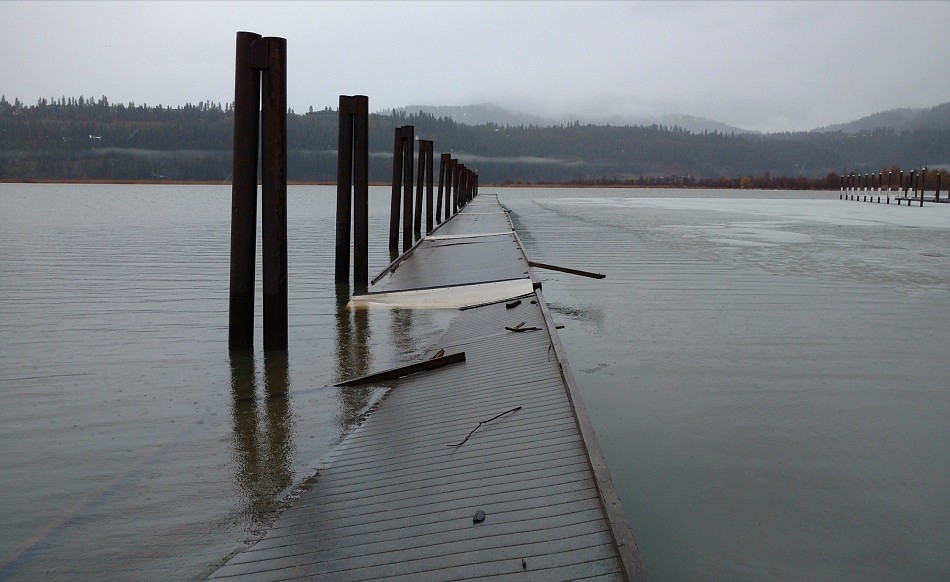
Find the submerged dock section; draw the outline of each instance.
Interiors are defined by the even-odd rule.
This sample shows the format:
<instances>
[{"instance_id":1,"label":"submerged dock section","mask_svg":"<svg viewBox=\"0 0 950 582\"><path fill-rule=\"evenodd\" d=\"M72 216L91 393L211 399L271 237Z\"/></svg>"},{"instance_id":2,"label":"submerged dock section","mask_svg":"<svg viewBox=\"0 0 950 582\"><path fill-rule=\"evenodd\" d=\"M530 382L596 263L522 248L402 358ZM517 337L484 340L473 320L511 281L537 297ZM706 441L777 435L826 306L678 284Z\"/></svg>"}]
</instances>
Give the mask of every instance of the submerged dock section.
<instances>
[{"instance_id":1,"label":"submerged dock section","mask_svg":"<svg viewBox=\"0 0 950 582\"><path fill-rule=\"evenodd\" d=\"M367 292L353 297L351 309L379 306L461 308L442 339L425 355L426 359L463 354L446 366L372 384L391 388L364 423L341 443L308 488L264 537L213 573L211 579L281 580L311 578L334 580L462 580L467 579L580 580L643 580L647 576L539 286L532 275L523 247L497 197L482 194L412 247L377 277Z\"/></svg>"}]
</instances>

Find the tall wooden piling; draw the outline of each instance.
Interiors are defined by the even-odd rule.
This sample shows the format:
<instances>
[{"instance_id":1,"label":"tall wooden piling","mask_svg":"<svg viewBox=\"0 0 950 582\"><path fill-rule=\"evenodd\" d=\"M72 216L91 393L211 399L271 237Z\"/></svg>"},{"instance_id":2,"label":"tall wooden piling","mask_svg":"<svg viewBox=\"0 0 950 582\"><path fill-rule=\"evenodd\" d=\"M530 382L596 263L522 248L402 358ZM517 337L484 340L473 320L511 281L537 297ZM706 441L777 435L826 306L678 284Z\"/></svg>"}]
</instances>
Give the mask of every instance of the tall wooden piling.
<instances>
[{"instance_id":1,"label":"tall wooden piling","mask_svg":"<svg viewBox=\"0 0 950 582\"><path fill-rule=\"evenodd\" d=\"M229 345L233 347L251 347L253 343L253 309L256 225L258 133L260 135L261 167L264 311L264 349L287 347L287 260L286 205L287 160L286 39L274 37L262 37L254 33L238 32L236 48L234 151L232 193L231 283L229 312Z\"/></svg>"},{"instance_id":2,"label":"tall wooden piling","mask_svg":"<svg viewBox=\"0 0 950 582\"><path fill-rule=\"evenodd\" d=\"M397 127L394 132L393 168L392 181L389 244L389 249L391 253L398 253L399 243L399 223L401 200L402 178L404 166L403 157L404 150L403 139L404 133L402 127Z\"/></svg>"},{"instance_id":3,"label":"tall wooden piling","mask_svg":"<svg viewBox=\"0 0 950 582\"><path fill-rule=\"evenodd\" d=\"M434 145L432 141L420 142L420 149L425 142L426 146L425 184L426 194L426 233L427 235L433 230L434 226L433 214L434 210L433 205L434 187L434 169L433 165L434 151Z\"/></svg>"},{"instance_id":4,"label":"tall wooden piling","mask_svg":"<svg viewBox=\"0 0 950 582\"><path fill-rule=\"evenodd\" d=\"M432 230L432 193L433 171L432 167L433 157L433 142L428 140L419 140L419 155L417 173L416 194L414 208L414 219L413 228L415 241L421 238L423 204L424 200L427 218L426 225L426 235Z\"/></svg>"},{"instance_id":5,"label":"tall wooden piling","mask_svg":"<svg viewBox=\"0 0 950 582\"><path fill-rule=\"evenodd\" d=\"M435 215L437 221L440 225L442 221L443 204L447 208L447 203L444 201L446 189L445 190L447 169L451 155L447 153L442 153L440 156L440 162L439 185L438 192Z\"/></svg>"},{"instance_id":6,"label":"tall wooden piling","mask_svg":"<svg viewBox=\"0 0 950 582\"><path fill-rule=\"evenodd\" d=\"M232 189L230 267L229 326L229 347L252 347L253 343L257 202L257 175L261 68L259 54L261 35L249 32L237 32L236 48Z\"/></svg>"},{"instance_id":7,"label":"tall wooden piling","mask_svg":"<svg viewBox=\"0 0 950 582\"><path fill-rule=\"evenodd\" d=\"M390 221L390 233L389 248L393 258L399 251L399 236L400 210L402 213L403 253L412 246L413 205L414 126L403 126L395 129L394 140L393 176Z\"/></svg>"},{"instance_id":8,"label":"tall wooden piling","mask_svg":"<svg viewBox=\"0 0 950 582\"><path fill-rule=\"evenodd\" d=\"M336 259L335 280L339 285L348 281L351 217L352 213L353 245L353 286L356 293L368 288L368 97L360 95L354 96L340 95L339 106L338 169L337 182Z\"/></svg>"},{"instance_id":9,"label":"tall wooden piling","mask_svg":"<svg viewBox=\"0 0 950 582\"><path fill-rule=\"evenodd\" d=\"M403 156L404 165L403 172L403 240L402 251L406 253L413 243L412 233L414 200L413 195L413 185L415 142L414 126L403 126L403 145L404 149Z\"/></svg>"},{"instance_id":10,"label":"tall wooden piling","mask_svg":"<svg viewBox=\"0 0 950 582\"><path fill-rule=\"evenodd\" d=\"M455 210L455 182L457 161L450 156L447 164L446 177L447 180L446 193L445 218L446 220L451 217Z\"/></svg>"},{"instance_id":11,"label":"tall wooden piling","mask_svg":"<svg viewBox=\"0 0 950 582\"><path fill-rule=\"evenodd\" d=\"M335 238L335 283L339 285L348 282L349 278L350 254L350 241L352 214L353 135L353 120L350 110L350 96L339 95L338 112L338 149L337 188Z\"/></svg>"},{"instance_id":12,"label":"tall wooden piling","mask_svg":"<svg viewBox=\"0 0 950 582\"><path fill-rule=\"evenodd\" d=\"M464 194L465 180L465 168L464 164L458 163L456 165L456 201L457 199L456 211L461 210L465 204Z\"/></svg>"},{"instance_id":13,"label":"tall wooden piling","mask_svg":"<svg viewBox=\"0 0 950 582\"><path fill-rule=\"evenodd\" d=\"M265 68L262 74L261 141L262 147L262 215L264 343L264 349L287 347L288 316L287 303L287 144L286 39L270 37L262 40L267 40Z\"/></svg>"}]
</instances>

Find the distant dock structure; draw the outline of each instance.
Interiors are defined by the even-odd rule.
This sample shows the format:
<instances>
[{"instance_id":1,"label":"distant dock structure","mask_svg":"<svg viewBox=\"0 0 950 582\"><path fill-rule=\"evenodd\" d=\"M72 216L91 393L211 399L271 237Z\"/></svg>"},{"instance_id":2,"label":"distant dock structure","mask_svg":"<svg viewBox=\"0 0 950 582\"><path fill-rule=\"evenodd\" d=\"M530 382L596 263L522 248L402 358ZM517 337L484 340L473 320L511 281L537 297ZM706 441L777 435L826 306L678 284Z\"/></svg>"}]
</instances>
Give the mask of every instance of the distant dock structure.
<instances>
[{"instance_id":1,"label":"distant dock structure","mask_svg":"<svg viewBox=\"0 0 950 582\"><path fill-rule=\"evenodd\" d=\"M934 194L927 194L928 187L927 168L925 167L919 171L915 169L905 175L904 171L887 172L886 190L884 184L885 173L860 175L854 172L840 178L839 199L890 204L892 198L899 206L904 201L909 206L916 204L922 207L925 201L932 203L950 203L950 191L941 198L944 171L932 172L931 185ZM896 190L892 190L892 182L896 178Z\"/></svg>"}]
</instances>

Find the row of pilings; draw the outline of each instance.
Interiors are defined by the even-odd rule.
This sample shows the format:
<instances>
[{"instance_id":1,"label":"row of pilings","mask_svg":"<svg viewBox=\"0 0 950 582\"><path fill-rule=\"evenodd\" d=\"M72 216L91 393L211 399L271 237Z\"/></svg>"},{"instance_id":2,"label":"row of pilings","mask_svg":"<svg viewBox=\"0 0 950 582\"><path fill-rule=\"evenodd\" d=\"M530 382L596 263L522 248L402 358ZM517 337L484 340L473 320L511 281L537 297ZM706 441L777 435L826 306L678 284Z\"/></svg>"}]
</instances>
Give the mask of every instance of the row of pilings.
<instances>
[{"instance_id":1,"label":"row of pilings","mask_svg":"<svg viewBox=\"0 0 950 582\"><path fill-rule=\"evenodd\" d=\"M917 202L922 207L925 199L936 203L945 203L949 202L947 194L942 201L941 196L943 172L936 172L936 183L933 196L927 195L927 167L918 170L914 169L906 174L902 170L897 172L889 171L886 176L886 187L884 172L859 174L854 172L840 177L839 199L881 203L883 197L885 203L890 204L892 196L899 206L902 201L907 201L908 207L913 202Z\"/></svg>"},{"instance_id":2,"label":"row of pilings","mask_svg":"<svg viewBox=\"0 0 950 582\"><path fill-rule=\"evenodd\" d=\"M416 139L414 126L407 125L395 128L394 135L389 231L390 261L400 254L400 235L402 253L406 252L423 237L423 215L425 219L425 235L456 213L478 194L478 174L447 153L441 153L437 192L434 186L434 144L431 140ZM336 284L347 284L349 279L351 225L353 237L353 289L358 294L368 288L368 96L340 96L340 128L337 191L335 278ZM416 148L418 148L418 161L416 165Z\"/></svg>"},{"instance_id":3,"label":"row of pilings","mask_svg":"<svg viewBox=\"0 0 950 582\"><path fill-rule=\"evenodd\" d=\"M286 349L288 341L287 212L287 116L286 39L247 32L237 32L236 52L230 258L229 347L246 349L253 346L257 219L258 154L260 158L263 300L263 349ZM433 141L416 139L413 125L395 129L389 239L390 261L399 254L401 230L403 253L423 238L422 220L424 214L426 236L471 201L478 193L478 174L447 153L440 154L438 191L434 192ZM353 289L357 294L368 289L369 196L368 189L369 136L368 131L369 104L366 95L340 96L336 228L335 280L338 285L349 283L351 236L352 240ZM418 141L418 166L414 164Z\"/></svg>"}]
</instances>

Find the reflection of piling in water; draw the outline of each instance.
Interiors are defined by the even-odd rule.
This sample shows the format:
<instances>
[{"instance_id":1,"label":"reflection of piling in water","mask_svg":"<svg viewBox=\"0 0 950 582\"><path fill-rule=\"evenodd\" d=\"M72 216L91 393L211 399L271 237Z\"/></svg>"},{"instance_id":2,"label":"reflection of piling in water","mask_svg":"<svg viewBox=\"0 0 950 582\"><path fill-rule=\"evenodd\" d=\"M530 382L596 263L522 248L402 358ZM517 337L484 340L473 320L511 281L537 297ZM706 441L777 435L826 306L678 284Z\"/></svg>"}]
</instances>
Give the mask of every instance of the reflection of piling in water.
<instances>
[{"instance_id":1,"label":"reflection of piling in water","mask_svg":"<svg viewBox=\"0 0 950 582\"><path fill-rule=\"evenodd\" d=\"M338 285L336 289L336 346L337 378L341 379L365 375L370 370L371 358L369 347L370 334L368 310L350 310L346 307L350 297L350 288L345 285ZM350 388L338 388L340 401L343 407L339 421L345 430L355 421L358 415L368 404L373 390L369 387L354 387Z\"/></svg>"},{"instance_id":2,"label":"reflection of piling in water","mask_svg":"<svg viewBox=\"0 0 950 582\"><path fill-rule=\"evenodd\" d=\"M268 480L267 488L271 497L292 485L292 469L291 465L293 456L292 421L289 400L287 396L290 387L289 372L289 358L286 350L278 350L264 353L264 374L266 398L265 404L266 438L263 444L267 452L266 457L267 461L266 474L262 476Z\"/></svg>"},{"instance_id":3,"label":"reflection of piling in water","mask_svg":"<svg viewBox=\"0 0 950 582\"><path fill-rule=\"evenodd\" d=\"M277 496L291 486L293 478L291 464L293 453L291 417L289 401L285 396L289 388L289 363L286 350L266 351L264 359L264 383L267 396L263 412L258 403L254 356L252 350L230 350L229 355L231 368L233 447L236 462L235 479L237 487L243 492L243 514L250 516L255 527L265 526L273 519L277 506Z\"/></svg>"},{"instance_id":4,"label":"reflection of piling in water","mask_svg":"<svg viewBox=\"0 0 950 582\"><path fill-rule=\"evenodd\" d=\"M392 309L392 342L397 348L399 352L405 354L411 351L413 347L413 342L411 333L413 324L413 311L410 309Z\"/></svg>"},{"instance_id":5,"label":"reflection of piling in water","mask_svg":"<svg viewBox=\"0 0 950 582\"><path fill-rule=\"evenodd\" d=\"M367 310L350 310L346 307L350 297L350 288L345 285L338 285L336 289L336 356L337 370L336 375L338 379L363 375L369 370L371 358L368 345L370 337L368 314Z\"/></svg>"}]
</instances>

